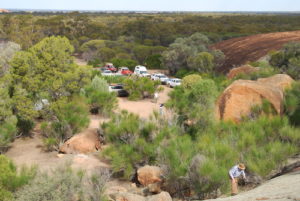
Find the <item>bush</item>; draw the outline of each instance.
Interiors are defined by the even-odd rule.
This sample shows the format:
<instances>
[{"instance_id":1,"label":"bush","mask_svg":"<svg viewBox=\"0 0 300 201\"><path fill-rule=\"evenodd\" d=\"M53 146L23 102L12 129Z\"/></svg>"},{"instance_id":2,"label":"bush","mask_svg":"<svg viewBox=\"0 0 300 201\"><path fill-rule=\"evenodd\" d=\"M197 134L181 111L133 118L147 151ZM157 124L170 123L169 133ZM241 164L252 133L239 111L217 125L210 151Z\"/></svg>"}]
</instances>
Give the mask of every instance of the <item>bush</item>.
<instances>
[{"instance_id":1,"label":"bush","mask_svg":"<svg viewBox=\"0 0 300 201\"><path fill-rule=\"evenodd\" d=\"M188 131L193 136L198 129L204 129L212 124L214 120L214 113L215 101L218 93L217 88L213 80L207 79L200 79L200 76L195 76L195 77L199 79L198 82L191 81L194 79L189 79L193 85L189 84L189 88L184 88L184 86L175 88L170 94L170 99L166 105L167 107L175 110L180 117L179 122L182 124L189 124ZM195 75L190 75L192 77L186 76L191 78Z\"/></svg>"},{"instance_id":2,"label":"bush","mask_svg":"<svg viewBox=\"0 0 300 201\"><path fill-rule=\"evenodd\" d=\"M97 76L95 76L92 81L90 85L86 86L82 93L87 99L87 101L90 106L90 111L93 113L100 113L104 115L110 115L115 108L117 107L117 103L116 94L108 91L108 84L106 80Z\"/></svg>"},{"instance_id":3,"label":"bush","mask_svg":"<svg viewBox=\"0 0 300 201\"><path fill-rule=\"evenodd\" d=\"M12 200L13 196L13 194L17 189L26 184L34 177L36 172L36 168L30 168L22 167L20 171L17 171L17 169L13 162L10 159L3 155L0 155L0 200Z\"/></svg>"},{"instance_id":4,"label":"bush","mask_svg":"<svg viewBox=\"0 0 300 201\"><path fill-rule=\"evenodd\" d=\"M35 200L44 201L78 201L83 200L102 201L106 200L103 195L104 185L107 180L106 175L96 175L99 177L94 176L89 178L85 182L84 176L84 172L80 171L75 171L71 169L70 165L67 164L63 167L56 168L50 173L42 173L40 172L32 182L25 186L16 193L16 201L31 201ZM94 189L98 188L97 191Z\"/></svg>"},{"instance_id":5,"label":"bush","mask_svg":"<svg viewBox=\"0 0 300 201\"><path fill-rule=\"evenodd\" d=\"M160 91L162 89L158 87L160 83L159 81L153 81L148 78L144 77L131 76L133 77L128 77L128 78L124 80L124 86L125 90L127 90L129 94L129 99L132 100L137 100L152 97L156 90Z\"/></svg>"},{"instance_id":6,"label":"bush","mask_svg":"<svg viewBox=\"0 0 300 201\"><path fill-rule=\"evenodd\" d=\"M61 100L56 102L52 104L49 114L48 121L47 120L41 124L41 130L42 134L47 138L44 140L44 144L49 151L58 149L59 145L64 142L71 137L76 133L80 132L84 128L86 128L89 124L89 111L84 99L78 97L73 99L67 103L67 100Z\"/></svg>"},{"instance_id":7,"label":"bush","mask_svg":"<svg viewBox=\"0 0 300 201\"><path fill-rule=\"evenodd\" d=\"M188 75L183 78L182 82L182 86L185 88L191 88L193 84L194 84L201 80L202 79L200 75L196 74L190 74L192 75Z\"/></svg>"},{"instance_id":8,"label":"bush","mask_svg":"<svg viewBox=\"0 0 300 201\"><path fill-rule=\"evenodd\" d=\"M142 120L137 116L126 111L122 111L120 115L115 115L111 121L102 124L101 127L108 140L112 145L103 151L104 156L110 160L114 172L124 172L123 177L129 179L134 175L137 168L143 164L155 164L157 157L158 148L162 141L169 138L172 135L178 134L179 130L178 126L166 124L166 120L153 117L150 121L146 122Z\"/></svg>"},{"instance_id":9,"label":"bush","mask_svg":"<svg viewBox=\"0 0 300 201\"><path fill-rule=\"evenodd\" d=\"M285 45L282 50L276 52L272 52L271 55L270 64L278 68L280 71L288 74L295 79L300 79L300 69L299 71L300 63L300 43L298 42L292 42Z\"/></svg>"},{"instance_id":10,"label":"bush","mask_svg":"<svg viewBox=\"0 0 300 201\"><path fill-rule=\"evenodd\" d=\"M285 92L285 100L284 104L285 110L286 115L288 116L291 123L292 124L296 126L299 126L300 124L300 82L295 82L290 89Z\"/></svg>"},{"instance_id":11,"label":"bush","mask_svg":"<svg viewBox=\"0 0 300 201\"><path fill-rule=\"evenodd\" d=\"M117 67L127 67L132 70L134 69L134 67L138 65L138 62L134 60L130 59L112 58L114 59L111 59L111 62Z\"/></svg>"}]
</instances>

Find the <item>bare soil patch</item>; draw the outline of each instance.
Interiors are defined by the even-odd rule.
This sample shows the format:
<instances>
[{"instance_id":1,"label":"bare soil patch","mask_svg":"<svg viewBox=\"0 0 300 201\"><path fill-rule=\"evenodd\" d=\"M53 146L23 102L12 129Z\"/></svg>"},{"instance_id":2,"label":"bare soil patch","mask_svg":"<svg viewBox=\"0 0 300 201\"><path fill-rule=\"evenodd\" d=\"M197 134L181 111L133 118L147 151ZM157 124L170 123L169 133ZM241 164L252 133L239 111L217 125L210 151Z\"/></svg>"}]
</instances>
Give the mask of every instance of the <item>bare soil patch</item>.
<instances>
[{"instance_id":1,"label":"bare soil patch","mask_svg":"<svg viewBox=\"0 0 300 201\"><path fill-rule=\"evenodd\" d=\"M235 38L223 41L212 46L212 47L216 49L220 49L224 53L226 57L224 65L218 69L221 72L225 73L235 66L239 66L248 62L256 61L266 55L273 50L278 50L283 47L284 44L293 41L300 41L300 31L292 31L290 32L280 32L264 34L261 34L244 37Z\"/></svg>"},{"instance_id":2,"label":"bare soil patch","mask_svg":"<svg viewBox=\"0 0 300 201\"><path fill-rule=\"evenodd\" d=\"M166 86L163 86L164 90L163 91L159 93L159 97L156 103L153 99L147 99L136 101L131 101L126 98L118 98L119 111L120 110L126 110L133 113L138 115L142 118L146 119L153 114L153 111L159 111L159 108L160 104L165 103L166 103L169 97L168 95L169 93L172 89Z\"/></svg>"}]
</instances>

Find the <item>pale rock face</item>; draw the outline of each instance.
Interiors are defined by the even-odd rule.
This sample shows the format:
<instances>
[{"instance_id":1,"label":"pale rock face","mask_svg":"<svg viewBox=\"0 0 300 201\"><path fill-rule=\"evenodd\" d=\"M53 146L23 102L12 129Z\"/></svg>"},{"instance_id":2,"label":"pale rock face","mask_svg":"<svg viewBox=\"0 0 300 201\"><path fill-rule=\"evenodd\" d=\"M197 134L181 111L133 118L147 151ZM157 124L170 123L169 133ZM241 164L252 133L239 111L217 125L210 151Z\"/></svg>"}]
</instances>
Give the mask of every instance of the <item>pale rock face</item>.
<instances>
[{"instance_id":1,"label":"pale rock face","mask_svg":"<svg viewBox=\"0 0 300 201\"><path fill-rule=\"evenodd\" d=\"M227 87L218 99L215 112L217 119L222 120L231 120L235 122L239 122L243 116L248 116L251 112L252 107L256 105L261 105L264 99L268 100L273 106L276 111L280 116L283 112L284 90L289 87L290 87L294 80L287 75L283 74L278 74L267 78L263 78L256 81L244 80L240 80L234 81L231 85Z\"/></svg>"}]
</instances>

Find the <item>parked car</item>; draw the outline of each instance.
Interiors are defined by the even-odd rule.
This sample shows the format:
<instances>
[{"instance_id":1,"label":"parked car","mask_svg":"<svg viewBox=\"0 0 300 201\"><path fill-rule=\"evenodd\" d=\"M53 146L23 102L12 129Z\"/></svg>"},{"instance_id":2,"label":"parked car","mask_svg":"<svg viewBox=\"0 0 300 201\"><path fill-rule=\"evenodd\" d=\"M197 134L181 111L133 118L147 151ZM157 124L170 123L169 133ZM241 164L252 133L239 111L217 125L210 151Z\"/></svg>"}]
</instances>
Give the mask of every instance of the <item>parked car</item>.
<instances>
[{"instance_id":1,"label":"parked car","mask_svg":"<svg viewBox=\"0 0 300 201\"><path fill-rule=\"evenodd\" d=\"M113 76L113 75L112 71L108 70L103 70L105 71L101 72L101 75L104 76Z\"/></svg>"},{"instance_id":2,"label":"parked car","mask_svg":"<svg viewBox=\"0 0 300 201\"><path fill-rule=\"evenodd\" d=\"M127 68L128 67L120 67L119 69L119 73L122 75L127 75L125 76L130 75L134 73Z\"/></svg>"},{"instance_id":3,"label":"parked car","mask_svg":"<svg viewBox=\"0 0 300 201\"><path fill-rule=\"evenodd\" d=\"M166 80L166 85L170 86L170 81L171 83L172 78L168 78L167 82Z\"/></svg>"},{"instance_id":4,"label":"parked car","mask_svg":"<svg viewBox=\"0 0 300 201\"><path fill-rule=\"evenodd\" d=\"M163 84L167 84L167 82L169 79L166 75L159 73L161 74L155 74L151 76L151 79L154 80L158 80Z\"/></svg>"},{"instance_id":5,"label":"parked car","mask_svg":"<svg viewBox=\"0 0 300 201\"><path fill-rule=\"evenodd\" d=\"M181 79L175 78L173 80L172 78L169 82L169 86L172 87L180 86L181 84Z\"/></svg>"},{"instance_id":6,"label":"parked car","mask_svg":"<svg viewBox=\"0 0 300 201\"><path fill-rule=\"evenodd\" d=\"M122 84L117 84L115 85L109 85L109 92L116 92L117 94L117 96L122 97L127 97L129 94L124 88Z\"/></svg>"},{"instance_id":7,"label":"parked car","mask_svg":"<svg viewBox=\"0 0 300 201\"><path fill-rule=\"evenodd\" d=\"M151 75L147 72L147 68L145 66L141 66L139 65L135 67L134 74L141 77L151 77Z\"/></svg>"},{"instance_id":8,"label":"parked car","mask_svg":"<svg viewBox=\"0 0 300 201\"><path fill-rule=\"evenodd\" d=\"M117 70L112 63L106 63L104 67L108 70L109 70L114 73L118 72L117 71Z\"/></svg>"}]
</instances>

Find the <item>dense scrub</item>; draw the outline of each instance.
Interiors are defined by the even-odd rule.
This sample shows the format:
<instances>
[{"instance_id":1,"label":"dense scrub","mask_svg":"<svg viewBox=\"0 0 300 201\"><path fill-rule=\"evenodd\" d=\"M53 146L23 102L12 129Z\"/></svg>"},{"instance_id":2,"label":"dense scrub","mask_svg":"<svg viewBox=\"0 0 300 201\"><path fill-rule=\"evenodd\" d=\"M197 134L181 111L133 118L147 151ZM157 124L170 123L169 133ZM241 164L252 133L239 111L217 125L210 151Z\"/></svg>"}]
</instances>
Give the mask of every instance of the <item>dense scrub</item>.
<instances>
[{"instance_id":1,"label":"dense scrub","mask_svg":"<svg viewBox=\"0 0 300 201\"><path fill-rule=\"evenodd\" d=\"M65 166L59 167L55 169L49 173L38 172L32 181L21 189L16 192L15 196L17 201L31 201L35 200L46 201L77 201L84 200L99 201L103 201L107 200L103 194L105 182L109 179L109 173L104 170L99 170L94 172L91 176L85 175L85 172L77 170L73 170L67 163Z\"/></svg>"},{"instance_id":2,"label":"dense scrub","mask_svg":"<svg viewBox=\"0 0 300 201\"><path fill-rule=\"evenodd\" d=\"M36 172L36 168L29 168L23 167L19 170L17 170L17 168L12 161L5 156L4 155L0 155L0 200L6 201L12 200L14 196L13 194L23 186L30 182L35 176Z\"/></svg>"},{"instance_id":3,"label":"dense scrub","mask_svg":"<svg viewBox=\"0 0 300 201\"><path fill-rule=\"evenodd\" d=\"M244 162L247 167L247 173L265 178L269 175L271 171L281 167L289 156L299 153L299 129L292 126L286 116L276 116L270 117L267 111L269 111L267 102L263 108L254 108L252 118L246 118L239 124L228 122L216 122L213 115L214 105L218 92L218 88L213 80L207 79L201 79L190 87L176 87L170 94L171 98L167 106L177 114L170 118L156 114L149 120L145 121L132 114L124 112L119 116L115 116L111 121L101 126L111 145L103 154L111 160L114 172L123 172L125 178L132 178L137 168L145 164L155 164L161 166L165 172L167 189L175 196L182 196L187 188L195 191L200 198L216 196L218 189L225 193L229 188L228 171L233 165L239 162Z\"/></svg>"},{"instance_id":4,"label":"dense scrub","mask_svg":"<svg viewBox=\"0 0 300 201\"><path fill-rule=\"evenodd\" d=\"M83 57L93 65L101 65L105 62L113 61L118 65L125 65L132 68L136 63L144 64L151 68L161 68L161 55L164 50L178 38L188 37L197 32L207 35L210 41L214 43L223 40L235 37L268 32L286 31L299 30L299 15L263 15L217 14L114 14L82 14L75 12L62 15L58 14L47 14L43 13L27 14L14 14L0 15L0 38L12 41L21 45L23 49L27 49L48 36L65 36L70 40L77 53L81 53ZM211 56L203 54L197 56L202 62L205 57L203 64L211 64ZM189 63L192 68L197 59L191 59Z\"/></svg>"}]
</instances>

